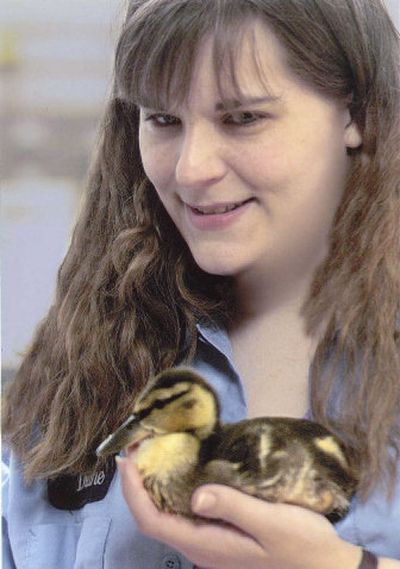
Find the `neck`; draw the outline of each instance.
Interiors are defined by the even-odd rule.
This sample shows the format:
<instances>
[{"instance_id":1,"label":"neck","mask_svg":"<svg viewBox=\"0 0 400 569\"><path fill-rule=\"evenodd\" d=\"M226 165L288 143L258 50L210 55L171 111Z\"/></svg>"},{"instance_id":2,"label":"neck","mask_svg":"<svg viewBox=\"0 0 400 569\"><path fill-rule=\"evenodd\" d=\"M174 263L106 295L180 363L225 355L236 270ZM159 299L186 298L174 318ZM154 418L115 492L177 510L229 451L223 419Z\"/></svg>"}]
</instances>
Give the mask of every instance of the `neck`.
<instances>
[{"instance_id":1,"label":"neck","mask_svg":"<svg viewBox=\"0 0 400 569\"><path fill-rule=\"evenodd\" d=\"M264 276L259 274L247 274L238 276L235 282L234 294L235 292L236 309L234 317L234 322L239 323L239 322L254 321L267 317L271 317L280 313L290 315L297 318L302 318L301 314L303 306L309 294L312 276L308 275L300 279L293 279L288 275L283 275L279 276L273 275Z\"/></svg>"},{"instance_id":2,"label":"neck","mask_svg":"<svg viewBox=\"0 0 400 569\"><path fill-rule=\"evenodd\" d=\"M294 249L271 251L252 265L248 266L240 273L235 276L235 294L237 314L237 320L245 319L256 319L279 311L290 312L300 315L303 306L309 295L311 286L317 269L324 260L327 253L327 247L318 247L318 251L308 251L301 255Z\"/></svg>"}]
</instances>

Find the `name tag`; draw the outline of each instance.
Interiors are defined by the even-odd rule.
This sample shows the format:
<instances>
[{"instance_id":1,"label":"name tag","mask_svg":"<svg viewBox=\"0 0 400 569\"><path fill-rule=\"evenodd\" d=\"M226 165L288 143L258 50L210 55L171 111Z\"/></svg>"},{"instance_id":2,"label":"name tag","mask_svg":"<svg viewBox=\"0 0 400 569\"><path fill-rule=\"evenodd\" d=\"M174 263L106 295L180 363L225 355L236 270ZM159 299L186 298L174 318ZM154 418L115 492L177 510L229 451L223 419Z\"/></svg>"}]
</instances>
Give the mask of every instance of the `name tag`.
<instances>
[{"instance_id":1,"label":"name tag","mask_svg":"<svg viewBox=\"0 0 400 569\"><path fill-rule=\"evenodd\" d=\"M116 467L115 461L112 456L105 465L103 469L96 472L92 475L61 476L55 479L51 479L47 480L48 497L50 504L57 509L66 510L73 510L80 509L88 503L99 501L103 499L107 493L115 473Z\"/></svg>"}]
</instances>

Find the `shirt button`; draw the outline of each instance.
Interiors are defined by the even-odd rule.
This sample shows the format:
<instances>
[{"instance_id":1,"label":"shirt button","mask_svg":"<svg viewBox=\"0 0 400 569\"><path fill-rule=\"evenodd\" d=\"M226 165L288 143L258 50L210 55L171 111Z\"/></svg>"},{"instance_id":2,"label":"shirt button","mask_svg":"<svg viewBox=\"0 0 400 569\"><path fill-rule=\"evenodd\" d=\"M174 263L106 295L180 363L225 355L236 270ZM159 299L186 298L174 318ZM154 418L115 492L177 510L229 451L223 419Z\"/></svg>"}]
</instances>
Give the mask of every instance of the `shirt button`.
<instances>
[{"instance_id":1,"label":"shirt button","mask_svg":"<svg viewBox=\"0 0 400 569\"><path fill-rule=\"evenodd\" d=\"M164 557L162 561L162 569L180 569L181 565L181 563L180 559L177 555L169 554Z\"/></svg>"}]
</instances>

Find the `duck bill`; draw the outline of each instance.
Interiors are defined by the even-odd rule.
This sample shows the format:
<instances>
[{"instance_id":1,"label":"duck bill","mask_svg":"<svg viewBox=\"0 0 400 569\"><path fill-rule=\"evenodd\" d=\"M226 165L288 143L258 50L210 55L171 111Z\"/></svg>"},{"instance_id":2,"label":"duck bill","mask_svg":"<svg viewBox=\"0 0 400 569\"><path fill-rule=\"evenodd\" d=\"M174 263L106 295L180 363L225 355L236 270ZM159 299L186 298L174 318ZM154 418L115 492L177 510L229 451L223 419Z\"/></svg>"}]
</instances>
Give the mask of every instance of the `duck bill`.
<instances>
[{"instance_id":1,"label":"duck bill","mask_svg":"<svg viewBox=\"0 0 400 569\"><path fill-rule=\"evenodd\" d=\"M96 451L97 457L105 457L117 454L126 447L137 445L144 439L149 437L149 431L144 428L139 420L135 415L131 415L115 432L111 434L97 447Z\"/></svg>"}]
</instances>

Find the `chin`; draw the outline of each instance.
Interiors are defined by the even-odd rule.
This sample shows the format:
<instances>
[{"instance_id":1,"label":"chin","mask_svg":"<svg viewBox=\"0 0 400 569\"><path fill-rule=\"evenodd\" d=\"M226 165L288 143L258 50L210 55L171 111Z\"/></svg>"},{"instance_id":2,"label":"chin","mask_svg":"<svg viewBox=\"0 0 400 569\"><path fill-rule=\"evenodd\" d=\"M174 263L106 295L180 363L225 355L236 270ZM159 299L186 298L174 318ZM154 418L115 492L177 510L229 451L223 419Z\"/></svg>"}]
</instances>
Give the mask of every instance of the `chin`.
<instances>
[{"instance_id":1,"label":"chin","mask_svg":"<svg viewBox=\"0 0 400 569\"><path fill-rule=\"evenodd\" d=\"M265 249L250 242L246 243L238 242L219 242L215 239L205 243L190 241L188 243L189 249L196 264L205 272L214 275L224 277L235 277L252 269L260 264L265 262Z\"/></svg>"},{"instance_id":2,"label":"chin","mask_svg":"<svg viewBox=\"0 0 400 569\"><path fill-rule=\"evenodd\" d=\"M199 257L193 256L196 263L203 271L212 275L224 277L233 277L237 275L243 271L243 267L239 264L237 259L230 260L222 255L219 259L217 254L210 258Z\"/></svg>"}]
</instances>

